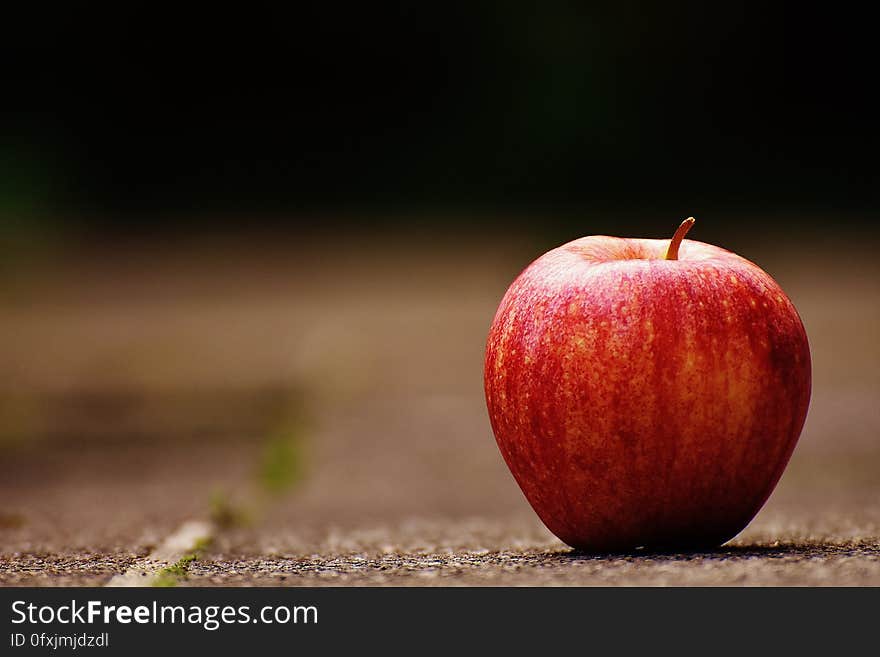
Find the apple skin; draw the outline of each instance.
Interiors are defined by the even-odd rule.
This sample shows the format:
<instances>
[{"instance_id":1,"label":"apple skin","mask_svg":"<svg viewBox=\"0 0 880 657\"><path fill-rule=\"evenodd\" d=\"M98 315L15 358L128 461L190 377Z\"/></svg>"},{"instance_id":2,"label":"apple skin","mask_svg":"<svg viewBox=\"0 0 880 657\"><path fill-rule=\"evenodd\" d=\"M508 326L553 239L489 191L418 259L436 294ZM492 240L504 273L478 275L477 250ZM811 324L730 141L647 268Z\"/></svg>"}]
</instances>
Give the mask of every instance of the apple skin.
<instances>
[{"instance_id":1,"label":"apple skin","mask_svg":"<svg viewBox=\"0 0 880 657\"><path fill-rule=\"evenodd\" d=\"M514 281L503 298L490 329L485 358L484 383L490 422L503 457L534 511L555 535L574 548L594 552L713 548L732 538L748 524L770 495L791 456L807 415L811 390L811 361L807 337L798 312L776 282L755 264L722 248L691 240L681 241L679 259L664 260L669 241L592 236L574 240L539 257Z\"/></svg>"}]
</instances>

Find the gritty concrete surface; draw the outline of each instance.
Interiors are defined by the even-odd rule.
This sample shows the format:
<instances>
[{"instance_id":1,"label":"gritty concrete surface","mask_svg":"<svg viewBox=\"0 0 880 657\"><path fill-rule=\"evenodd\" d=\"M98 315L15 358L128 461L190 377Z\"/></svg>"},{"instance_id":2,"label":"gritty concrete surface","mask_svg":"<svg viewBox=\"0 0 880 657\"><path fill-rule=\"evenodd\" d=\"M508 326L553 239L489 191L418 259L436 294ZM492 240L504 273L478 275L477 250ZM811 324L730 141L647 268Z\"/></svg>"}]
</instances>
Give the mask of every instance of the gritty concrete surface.
<instances>
[{"instance_id":1,"label":"gritty concrete surface","mask_svg":"<svg viewBox=\"0 0 880 657\"><path fill-rule=\"evenodd\" d=\"M809 544L733 546L713 553L626 555L601 556L573 553L565 549L482 551L418 554L394 553L377 556L348 555L335 557L214 561L199 562L193 569L187 585L254 586L531 586L703 586L751 585L770 586L855 586L880 584L880 547L875 543L846 545Z\"/></svg>"},{"instance_id":2,"label":"gritty concrete surface","mask_svg":"<svg viewBox=\"0 0 880 657\"><path fill-rule=\"evenodd\" d=\"M433 242L426 250L344 248L334 255L302 247L299 260L273 255L270 247L193 258L184 246L157 263L137 254L118 254L118 261L87 259L58 264L58 275L6 292L0 310L0 366L11 375L0 384L0 585L101 585L141 561L184 521L216 514L218 497L234 512L178 584L250 586L425 585L880 585L880 323L880 268L867 253L839 263L833 280L817 268L810 241L779 254L765 246L743 254L761 263L787 290L804 317L814 356L814 399L802 439L773 497L748 528L729 545L712 553L597 555L574 554L544 529L522 497L499 456L485 413L480 377L484 336L500 296L536 247L514 242L488 250ZM303 476L282 494L267 494L256 476L268 436L291 403L304 406Z\"/></svg>"}]
</instances>

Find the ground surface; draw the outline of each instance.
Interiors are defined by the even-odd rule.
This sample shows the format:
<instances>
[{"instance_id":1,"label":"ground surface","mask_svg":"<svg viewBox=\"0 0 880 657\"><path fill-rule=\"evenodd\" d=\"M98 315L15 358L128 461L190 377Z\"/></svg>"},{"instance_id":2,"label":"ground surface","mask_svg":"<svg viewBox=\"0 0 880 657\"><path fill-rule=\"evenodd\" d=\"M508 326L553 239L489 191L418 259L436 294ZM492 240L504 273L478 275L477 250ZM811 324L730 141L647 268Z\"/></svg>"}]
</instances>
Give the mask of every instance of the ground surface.
<instances>
[{"instance_id":1,"label":"ground surface","mask_svg":"<svg viewBox=\"0 0 880 657\"><path fill-rule=\"evenodd\" d=\"M370 249L355 241L331 253L308 245L217 245L194 259L191 245L65 256L46 271L9 283L0 298L0 368L8 375L0 384L0 583L8 585L102 585L132 568L150 563L149 555L190 518L213 521L213 538L171 583L182 585L718 585L880 585L880 271L868 244L851 247L830 278L815 240L786 245L786 251L758 245L745 252L777 278L802 312L814 353L814 399L802 440L775 494L748 529L722 550L698 554L585 555L573 553L546 531L528 507L499 457L484 410L480 376L484 335L502 293L517 271L543 247L526 241L466 247L422 238Z\"/></svg>"}]
</instances>

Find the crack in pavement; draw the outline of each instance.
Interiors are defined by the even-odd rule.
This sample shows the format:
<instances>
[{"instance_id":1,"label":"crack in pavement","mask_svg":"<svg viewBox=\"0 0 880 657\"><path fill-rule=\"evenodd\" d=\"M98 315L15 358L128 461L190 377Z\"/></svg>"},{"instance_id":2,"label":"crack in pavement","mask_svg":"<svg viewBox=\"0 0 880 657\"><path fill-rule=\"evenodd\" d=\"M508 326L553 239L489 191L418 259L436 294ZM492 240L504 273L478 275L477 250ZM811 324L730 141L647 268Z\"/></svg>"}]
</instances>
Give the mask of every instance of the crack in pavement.
<instances>
[{"instance_id":1,"label":"crack in pavement","mask_svg":"<svg viewBox=\"0 0 880 657\"><path fill-rule=\"evenodd\" d=\"M106 587L137 587L152 586L156 581L162 570L178 562L197 548L214 537L216 529L213 523L200 520L190 520L185 522L146 557L139 560L124 573L116 575L107 582Z\"/></svg>"}]
</instances>

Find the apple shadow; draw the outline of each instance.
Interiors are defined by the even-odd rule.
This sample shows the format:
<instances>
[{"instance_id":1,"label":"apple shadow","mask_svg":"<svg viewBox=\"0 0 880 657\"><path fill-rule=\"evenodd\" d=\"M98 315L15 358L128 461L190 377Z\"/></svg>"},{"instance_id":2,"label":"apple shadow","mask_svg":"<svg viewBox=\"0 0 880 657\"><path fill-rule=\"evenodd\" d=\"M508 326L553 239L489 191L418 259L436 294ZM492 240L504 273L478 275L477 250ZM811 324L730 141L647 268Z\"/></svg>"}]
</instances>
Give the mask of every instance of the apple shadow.
<instances>
[{"instance_id":1,"label":"apple shadow","mask_svg":"<svg viewBox=\"0 0 880 657\"><path fill-rule=\"evenodd\" d=\"M594 552L572 549L566 552L555 553L555 557L564 562L615 560L640 560L644 559L670 561L727 560L735 560L759 557L770 559L792 557L808 558L813 557L843 556L866 550L880 554L880 546L850 545L835 543L797 543L793 542L770 545L726 545L715 548L701 548L690 550L678 548L652 548L602 552Z\"/></svg>"}]
</instances>

